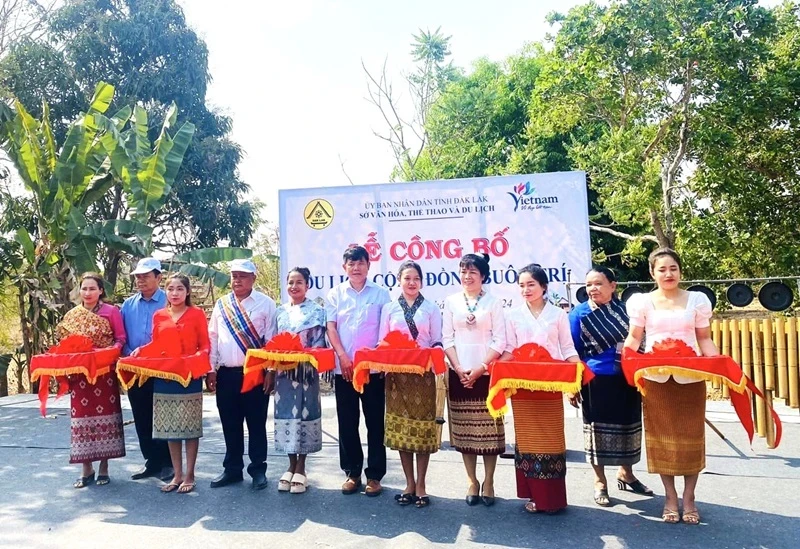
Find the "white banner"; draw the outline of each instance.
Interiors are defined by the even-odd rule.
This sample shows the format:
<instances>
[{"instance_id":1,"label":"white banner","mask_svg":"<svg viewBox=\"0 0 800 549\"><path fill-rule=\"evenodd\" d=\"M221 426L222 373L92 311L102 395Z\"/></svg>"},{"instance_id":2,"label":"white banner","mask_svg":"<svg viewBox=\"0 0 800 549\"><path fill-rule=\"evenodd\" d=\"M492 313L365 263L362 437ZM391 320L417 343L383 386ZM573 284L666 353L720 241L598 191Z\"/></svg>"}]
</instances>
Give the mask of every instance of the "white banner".
<instances>
[{"instance_id":1,"label":"white banner","mask_svg":"<svg viewBox=\"0 0 800 549\"><path fill-rule=\"evenodd\" d=\"M573 282L582 281L591 264L585 172L551 173L359 186L279 190L281 274L284 281L290 267L307 266L313 276L308 298L324 297L333 286L346 280L342 264L342 254L350 244L362 244L369 252L372 260L368 279L387 288L395 299L400 293L395 271L407 258L417 261L423 268L423 294L441 305L446 296L460 291L458 260L467 253L482 252L490 256L491 276L486 289L510 306L521 305L515 270L536 262L548 272L550 300L557 304L566 302L565 284L569 275ZM287 300L284 284L282 299Z\"/></svg>"}]
</instances>

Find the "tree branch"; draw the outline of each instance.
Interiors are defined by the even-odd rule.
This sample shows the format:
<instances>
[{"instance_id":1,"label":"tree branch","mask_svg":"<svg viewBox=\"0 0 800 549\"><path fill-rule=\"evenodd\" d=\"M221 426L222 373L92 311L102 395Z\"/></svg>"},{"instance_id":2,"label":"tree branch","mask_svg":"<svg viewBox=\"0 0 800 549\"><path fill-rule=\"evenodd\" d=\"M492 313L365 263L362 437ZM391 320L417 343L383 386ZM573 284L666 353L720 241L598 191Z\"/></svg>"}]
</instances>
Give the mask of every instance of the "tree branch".
<instances>
[{"instance_id":1,"label":"tree branch","mask_svg":"<svg viewBox=\"0 0 800 549\"><path fill-rule=\"evenodd\" d=\"M658 244L659 240L654 235L633 235L629 234L606 227L590 224L589 228L592 231L604 233L608 234L631 241L640 241L640 240L653 242Z\"/></svg>"}]
</instances>

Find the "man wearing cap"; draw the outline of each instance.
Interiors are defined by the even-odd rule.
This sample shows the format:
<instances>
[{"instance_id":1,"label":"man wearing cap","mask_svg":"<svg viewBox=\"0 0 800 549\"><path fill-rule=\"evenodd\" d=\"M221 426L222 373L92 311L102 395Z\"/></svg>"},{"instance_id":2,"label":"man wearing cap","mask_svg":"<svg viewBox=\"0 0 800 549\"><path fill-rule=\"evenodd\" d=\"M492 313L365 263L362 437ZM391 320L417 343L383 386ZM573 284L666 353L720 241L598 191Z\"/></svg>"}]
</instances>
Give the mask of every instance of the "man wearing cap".
<instances>
[{"instance_id":1,"label":"man wearing cap","mask_svg":"<svg viewBox=\"0 0 800 549\"><path fill-rule=\"evenodd\" d=\"M210 390L216 390L216 397L226 448L222 474L210 483L215 488L242 481L244 442L243 421L248 425L248 452L250 463L247 470L252 478L252 488L260 490L267 486L266 474L267 442L266 427L268 400L274 381L274 376L267 375L263 386L242 394L243 366L247 349L260 348L275 335L276 327L276 304L271 298L253 288L256 276L256 267L250 260L235 260L230 263L232 292L216 301L209 323L209 334L211 346L211 362L216 372L209 375L207 381Z\"/></svg>"},{"instance_id":2,"label":"man wearing cap","mask_svg":"<svg viewBox=\"0 0 800 549\"><path fill-rule=\"evenodd\" d=\"M162 269L160 261L154 258L145 258L140 260L131 274L135 277L136 285L138 292L124 301L121 311L127 338L122 354L127 357L136 349L151 342L152 334L152 321L154 313L167 305L166 293L159 287ZM135 385L128 389L128 396L133 414L141 452L145 460L144 467L130 477L134 480L150 477L158 477L164 480L170 480L173 474L167 440L153 440L152 434L153 412L153 395L154 379L151 378L141 386Z\"/></svg>"}]
</instances>

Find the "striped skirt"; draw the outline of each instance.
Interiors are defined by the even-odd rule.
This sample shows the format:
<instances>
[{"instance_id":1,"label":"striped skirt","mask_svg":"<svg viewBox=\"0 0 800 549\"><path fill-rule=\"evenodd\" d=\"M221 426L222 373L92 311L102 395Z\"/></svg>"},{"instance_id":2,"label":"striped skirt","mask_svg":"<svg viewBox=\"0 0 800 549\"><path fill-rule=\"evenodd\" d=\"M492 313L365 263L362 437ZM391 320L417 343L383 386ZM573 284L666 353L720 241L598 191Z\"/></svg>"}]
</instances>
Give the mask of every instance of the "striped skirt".
<instances>
[{"instance_id":1,"label":"striped skirt","mask_svg":"<svg viewBox=\"0 0 800 549\"><path fill-rule=\"evenodd\" d=\"M423 375L404 373L390 373L386 375L386 397L385 446L400 451L419 453L434 453L438 451L438 442L436 426L436 376L431 372L427 372Z\"/></svg>"},{"instance_id":2,"label":"striped skirt","mask_svg":"<svg viewBox=\"0 0 800 549\"><path fill-rule=\"evenodd\" d=\"M465 454L488 455L499 455L505 451L505 434L502 418L494 419L489 413L486 402L489 388L489 376L485 375L480 377L474 384L472 388L465 388L456 373L450 369L448 381L448 409L451 432L451 445L458 451Z\"/></svg>"},{"instance_id":3,"label":"striped skirt","mask_svg":"<svg viewBox=\"0 0 800 549\"><path fill-rule=\"evenodd\" d=\"M628 385L623 375L597 375L581 390L582 400L584 443L587 462L598 466L613 465L631 465L639 462L641 455L641 438L642 426L641 397L637 389Z\"/></svg>"},{"instance_id":4,"label":"striped skirt","mask_svg":"<svg viewBox=\"0 0 800 549\"><path fill-rule=\"evenodd\" d=\"M643 406L648 472L674 476L684 476L698 474L705 466L705 414L706 388L704 382L679 384L671 376L666 383L659 383L647 380L644 387L646 393L643 397Z\"/></svg>"},{"instance_id":5,"label":"striped skirt","mask_svg":"<svg viewBox=\"0 0 800 549\"><path fill-rule=\"evenodd\" d=\"M189 385L185 388L178 382L155 378L154 383L153 410L153 439L177 441L202 438L203 434L202 417L202 379L192 380Z\"/></svg>"},{"instance_id":6,"label":"striped skirt","mask_svg":"<svg viewBox=\"0 0 800 549\"><path fill-rule=\"evenodd\" d=\"M512 398L512 404L516 439L515 450L515 461L517 496L534 501L538 510L548 512L559 511L567 506L565 477L566 473L566 446L564 430L564 409L562 393L519 390Z\"/></svg>"}]
</instances>

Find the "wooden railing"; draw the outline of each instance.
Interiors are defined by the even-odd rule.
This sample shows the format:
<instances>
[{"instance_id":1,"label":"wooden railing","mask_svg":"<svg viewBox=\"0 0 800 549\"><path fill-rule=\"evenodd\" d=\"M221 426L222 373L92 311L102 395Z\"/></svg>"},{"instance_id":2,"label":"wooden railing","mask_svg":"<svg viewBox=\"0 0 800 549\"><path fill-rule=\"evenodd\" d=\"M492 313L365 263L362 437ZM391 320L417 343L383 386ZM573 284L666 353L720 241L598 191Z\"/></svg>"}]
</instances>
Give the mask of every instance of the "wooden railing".
<instances>
[{"instance_id":1,"label":"wooden railing","mask_svg":"<svg viewBox=\"0 0 800 549\"><path fill-rule=\"evenodd\" d=\"M765 399L756 396L752 400L752 410L757 434L762 437L766 437L768 446L773 447L775 432L765 403L772 403L773 398L784 399L791 408L800 408L800 363L798 349L800 349L800 322L797 316L755 319L713 319L711 328L714 341L722 354L730 356L739 364L746 375L751 378L758 389L765 395ZM723 397L729 396L727 387L722 386ZM715 388L719 389L719 383L711 383Z\"/></svg>"}]
</instances>

